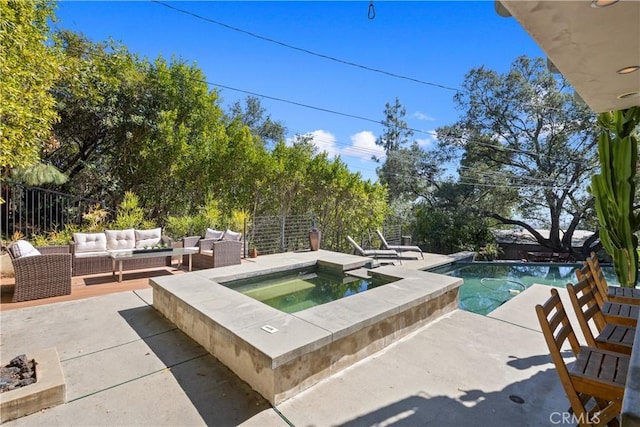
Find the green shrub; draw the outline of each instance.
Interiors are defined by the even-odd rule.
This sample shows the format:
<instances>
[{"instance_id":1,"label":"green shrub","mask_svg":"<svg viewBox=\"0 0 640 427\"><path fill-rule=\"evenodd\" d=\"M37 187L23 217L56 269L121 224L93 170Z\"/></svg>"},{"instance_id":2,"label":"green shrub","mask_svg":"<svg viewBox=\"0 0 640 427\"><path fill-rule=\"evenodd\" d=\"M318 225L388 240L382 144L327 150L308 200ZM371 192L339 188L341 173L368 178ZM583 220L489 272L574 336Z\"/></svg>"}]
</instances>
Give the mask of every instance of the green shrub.
<instances>
[{"instance_id":1,"label":"green shrub","mask_svg":"<svg viewBox=\"0 0 640 427\"><path fill-rule=\"evenodd\" d=\"M194 217L186 215L184 216L168 216L165 228L165 234L173 239L178 239L183 237L197 235L201 235L200 232L195 230L194 223Z\"/></svg>"},{"instance_id":2,"label":"green shrub","mask_svg":"<svg viewBox=\"0 0 640 427\"><path fill-rule=\"evenodd\" d=\"M197 235L204 236L207 228L220 228L220 220L221 214L218 201L211 196L206 199L205 205L198 209L198 214L193 219L193 235Z\"/></svg>"},{"instance_id":3,"label":"green shrub","mask_svg":"<svg viewBox=\"0 0 640 427\"><path fill-rule=\"evenodd\" d=\"M64 229L60 231L54 230L48 232L43 234L35 234L31 237L31 241L34 246L44 246L67 245L71 243L73 237L73 233L81 231L77 225L71 224L67 224Z\"/></svg>"},{"instance_id":4,"label":"green shrub","mask_svg":"<svg viewBox=\"0 0 640 427\"><path fill-rule=\"evenodd\" d=\"M106 209L102 208L98 203L94 205L89 207L88 212L83 215L83 230L89 232L100 232L105 229L106 221L109 213Z\"/></svg>"},{"instance_id":5,"label":"green shrub","mask_svg":"<svg viewBox=\"0 0 640 427\"><path fill-rule=\"evenodd\" d=\"M148 229L156 227L155 223L152 221L144 218L144 211L139 205L139 198L132 192L129 191L125 193L123 200L116 210L116 217L114 221L109 224L110 228L115 229L127 229L131 228L144 229Z\"/></svg>"}]
</instances>

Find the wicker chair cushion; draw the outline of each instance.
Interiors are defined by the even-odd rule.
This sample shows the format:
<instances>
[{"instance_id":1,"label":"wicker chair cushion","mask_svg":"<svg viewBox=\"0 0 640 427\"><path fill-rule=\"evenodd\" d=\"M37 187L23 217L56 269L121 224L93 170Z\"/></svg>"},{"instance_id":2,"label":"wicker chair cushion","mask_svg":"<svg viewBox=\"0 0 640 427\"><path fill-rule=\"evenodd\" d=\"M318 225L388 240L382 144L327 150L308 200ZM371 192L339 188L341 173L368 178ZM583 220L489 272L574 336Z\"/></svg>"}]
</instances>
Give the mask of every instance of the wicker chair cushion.
<instances>
[{"instance_id":1,"label":"wicker chair cushion","mask_svg":"<svg viewBox=\"0 0 640 427\"><path fill-rule=\"evenodd\" d=\"M224 231L220 231L214 230L210 228L207 228L205 235L205 239L214 239L218 240L222 239L225 233Z\"/></svg>"},{"instance_id":2,"label":"wicker chair cushion","mask_svg":"<svg viewBox=\"0 0 640 427\"><path fill-rule=\"evenodd\" d=\"M135 248L142 248L159 244L161 241L161 228L154 228L156 229L140 230L135 230Z\"/></svg>"},{"instance_id":3,"label":"wicker chair cushion","mask_svg":"<svg viewBox=\"0 0 640 427\"><path fill-rule=\"evenodd\" d=\"M224 232L223 240L227 240L236 241L240 241L242 237L242 233L238 232L234 232L228 229Z\"/></svg>"},{"instance_id":4,"label":"wicker chair cushion","mask_svg":"<svg viewBox=\"0 0 640 427\"><path fill-rule=\"evenodd\" d=\"M28 241L24 240L19 240L12 243L8 248L11 254L14 259L24 258L34 256L41 255L40 251L39 251L32 245Z\"/></svg>"},{"instance_id":5,"label":"wicker chair cushion","mask_svg":"<svg viewBox=\"0 0 640 427\"><path fill-rule=\"evenodd\" d=\"M104 233L73 233L73 241L75 242L75 246L74 251L77 255L79 253L92 252L97 252L106 251L107 247L107 241L106 237Z\"/></svg>"},{"instance_id":6,"label":"wicker chair cushion","mask_svg":"<svg viewBox=\"0 0 640 427\"><path fill-rule=\"evenodd\" d=\"M136 247L135 243L135 233L133 227L132 229L120 230L106 230L105 233L107 241L107 250L129 249L133 249Z\"/></svg>"}]
</instances>

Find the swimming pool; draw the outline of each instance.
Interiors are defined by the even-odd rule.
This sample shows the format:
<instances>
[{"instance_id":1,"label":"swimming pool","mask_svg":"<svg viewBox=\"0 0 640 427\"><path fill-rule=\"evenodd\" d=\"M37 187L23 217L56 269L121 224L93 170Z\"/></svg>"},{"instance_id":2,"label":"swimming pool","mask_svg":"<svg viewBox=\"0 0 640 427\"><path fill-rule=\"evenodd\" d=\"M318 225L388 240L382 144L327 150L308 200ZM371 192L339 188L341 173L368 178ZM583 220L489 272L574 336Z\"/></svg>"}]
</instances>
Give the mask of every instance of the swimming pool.
<instances>
[{"instance_id":1,"label":"swimming pool","mask_svg":"<svg viewBox=\"0 0 640 427\"><path fill-rule=\"evenodd\" d=\"M453 263L430 271L434 273L443 274L464 279L463 285L459 289L459 307L464 310L485 315L535 283L559 287L565 287L567 283L575 283L575 269L581 266L577 264L540 263L475 262L471 263ZM612 266L603 266L603 271L608 282L613 285L618 285Z\"/></svg>"},{"instance_id":2,"label":"swimming pool","mask_svg":"<svg viewBox=\"0 0 640 427\"><path fill-rule=\"evenodd\" d=\"M225 286L242 293L272 307L287 313L293 313L353 295L391 282L393 280L384 280L377 278L360 278L343 274L339 274L331 270L319 268L313 267L265 275L257 277L224 282Z\"/></svg>"}]
</instances>

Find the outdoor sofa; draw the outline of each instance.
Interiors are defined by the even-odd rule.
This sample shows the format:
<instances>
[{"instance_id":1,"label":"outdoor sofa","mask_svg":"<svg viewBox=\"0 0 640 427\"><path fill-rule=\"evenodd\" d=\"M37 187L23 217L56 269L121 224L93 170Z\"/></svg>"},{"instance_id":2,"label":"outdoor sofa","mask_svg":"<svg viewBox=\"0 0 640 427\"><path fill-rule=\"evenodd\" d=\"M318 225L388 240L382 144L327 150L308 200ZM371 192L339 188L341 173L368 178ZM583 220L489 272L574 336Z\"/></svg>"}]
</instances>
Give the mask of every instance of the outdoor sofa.
<instances>
[{"instance_id":1,"label":"outdoor sofa","mask_svg":"<svg viewBox=\"0 0 640 427\"><path fill-rule=\"evenodd\" d=\"M107 230L97 233L74 233L71 249L73 267L72 271L74 276L112 272L112 261L111 254L119 252L129 252L135 249L142 249L159 244L165 244L172 248L172 240L168 237L162 235L161 228L143 230L133 229L122 230ZM154 257L123 260L123 270L129 270L171 266L171 256L165 257Z\"/></svg>"}]
</instances>

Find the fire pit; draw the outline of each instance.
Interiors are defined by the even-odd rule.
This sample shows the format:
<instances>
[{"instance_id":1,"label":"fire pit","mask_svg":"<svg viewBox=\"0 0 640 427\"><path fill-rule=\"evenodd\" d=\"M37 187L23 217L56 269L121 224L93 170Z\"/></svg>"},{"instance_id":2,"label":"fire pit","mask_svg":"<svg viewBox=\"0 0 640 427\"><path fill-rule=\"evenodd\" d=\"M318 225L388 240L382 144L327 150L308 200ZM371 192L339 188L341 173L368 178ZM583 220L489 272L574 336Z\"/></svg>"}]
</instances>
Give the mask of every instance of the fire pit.
<instances>
[{"instance_id":1,"label":"fire pit","mask_svg":"<svg viewBox=\"0 0 640 427\"><path fill-rule=\"evenodd\" d=\"M6 366L0 366L0 393L10 391L17 388L27 386L36 382L35 365L34 360L27 360L25 353L12 359Z\"/></svg>"},{"instance_id":2,"label":"fire pit","mask_svg":"<svg viewBox=\"0 0 640 427\"><path fill-rule=\"evenodd\" d=\"M13 359L9 363L0 365L3 369L1 387L9 389L0 393L0 423L17 418L63 403L65 399L66 387L56 348L50 348L28 355L22 355ZM31 364L31 374L27 373ZM18 370L13 369L3 370L7 368L18 368Z\"/></svg>"}]
</instances>

